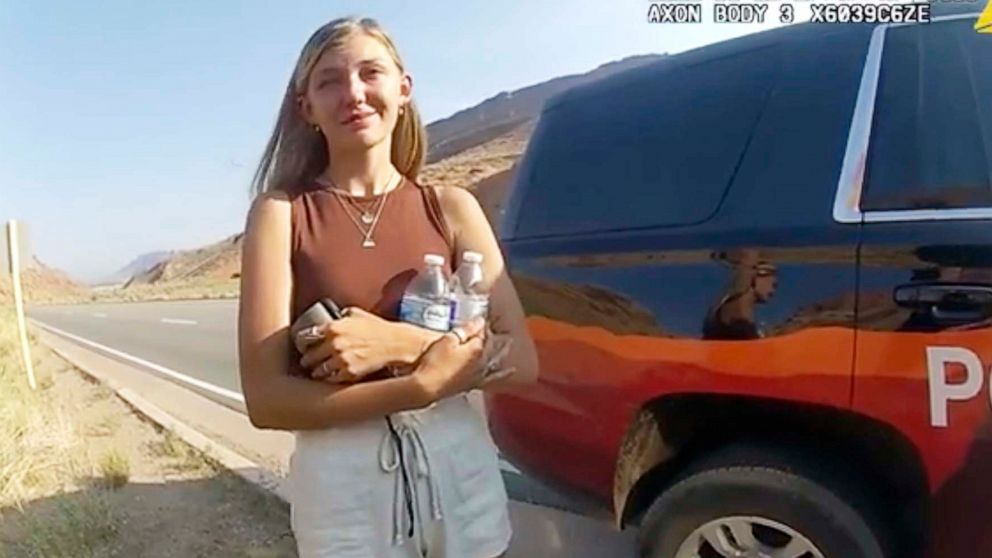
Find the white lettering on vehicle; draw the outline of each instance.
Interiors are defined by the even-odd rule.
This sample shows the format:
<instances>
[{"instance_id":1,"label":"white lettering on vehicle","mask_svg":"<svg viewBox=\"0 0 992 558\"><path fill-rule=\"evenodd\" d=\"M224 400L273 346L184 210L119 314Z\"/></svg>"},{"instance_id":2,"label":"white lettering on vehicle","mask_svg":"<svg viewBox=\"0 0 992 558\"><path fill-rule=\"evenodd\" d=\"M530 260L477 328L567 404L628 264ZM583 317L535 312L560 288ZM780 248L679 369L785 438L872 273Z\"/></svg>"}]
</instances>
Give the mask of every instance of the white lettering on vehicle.
<instances>
[{"instance_id":1,"label":"white lettering on vehicle","mask_svg":"<svg viewBox=\"0 0 992 558\"><path fill-rule=\"evenodd\" d=\"M968 349L959 347L926 347L930 406L930 422L933 427L948 427L948 406L951 401L964 401L976 397L981 390L984 378L981 362L977 354ZM946 368L947 364L958 364L963 366L966 372L964 381L952 384L948 382ZM990 389L990 402L992 402L992 389Z\"/></svg>"}]
</instances>

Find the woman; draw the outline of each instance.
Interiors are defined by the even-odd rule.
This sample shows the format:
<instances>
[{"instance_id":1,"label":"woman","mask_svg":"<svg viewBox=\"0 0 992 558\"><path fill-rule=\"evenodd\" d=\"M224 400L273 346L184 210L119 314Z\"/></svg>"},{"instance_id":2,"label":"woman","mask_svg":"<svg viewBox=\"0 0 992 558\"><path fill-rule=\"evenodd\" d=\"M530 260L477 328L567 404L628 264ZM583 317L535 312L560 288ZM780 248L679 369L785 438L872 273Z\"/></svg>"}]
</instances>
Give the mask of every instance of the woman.
<instances>
[{"instance_id":1,"label":"woman","mask_svg":"<svg viewBox=\"0 0 992 558\"><path fill-rule=\"evenodd\" d=\"M767 303L775 293L777 282L777 268L772 264L760 259L760 254L754 249L745 249L738 253L720 255L731 265L731 280L728 286L728 291L706 314L703 325L703 340L753 340L765 337L765 331L757 319L757 305Z\"/></svg>"},{"instance_id":2,"label":"woman","mask_svg":"<svg viewBox=\"0 0 992 558\"><path fill-rule=\"evenodd\" d=\"M389 37L374 20L347 18L330 22L317 30L304 46L283 99L277 123L255 177L255 198L248 215L244 240L239 313L239 357L242 385L249 415L255 427L296 431L296 447L291 461L292 523L301 557L368 558L415 557L490 558L504 554L512 534L496 451L483 417L468 401L467 391L511 389L536 378L536 351L526 329L521 305L507 275L496 238L474 196L459 188L427 188L415 183L425 153L425 133L412 100L412 80ZM467 249L482 253L490 306L488 330L511 340L500 373L487 375L482 356L489 337L480 322L446 334L395 321L402 293L428 253L444 254L448 265ZM301 312L325 296L347 308L345 317L317 330L315 343L290 338L288 327Z\"/></svg>"}]
</instances>

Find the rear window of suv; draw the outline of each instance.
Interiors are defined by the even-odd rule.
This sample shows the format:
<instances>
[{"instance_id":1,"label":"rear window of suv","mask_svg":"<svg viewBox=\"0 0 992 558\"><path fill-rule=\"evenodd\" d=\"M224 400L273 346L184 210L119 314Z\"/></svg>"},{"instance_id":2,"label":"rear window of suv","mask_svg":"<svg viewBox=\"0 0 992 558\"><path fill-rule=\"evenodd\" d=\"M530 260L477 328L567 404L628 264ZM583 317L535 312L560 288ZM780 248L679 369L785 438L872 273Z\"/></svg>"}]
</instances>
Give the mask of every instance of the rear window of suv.
<instances>
[{"instance_id":1,"label":"rear window of suv","mask_svg":"<svg viewBox=\"0 0 992 558\"><path fill-rule=\"evenodd\" d=\"M691 65L662 69L649 67L639 70L645 75L600 88L593 98L567 99L543 112L535 136L529 175L523 181L525 188L515 234L525 237L553 236L626 229L686 225L704 221L716 210L731 180L781 66L776 48L761 48Z\"/></svg>"},{"instance_id":2,"label":"rear window of suv","mask_svg":"<svg viewBox=\"0 0 992 558\"><path fill-rule=\"evenodd\" d=\"M870 141L862 210L899 210L992 207L992 37L976 33L972 27L974 20L969 18L930 24L890 28L886 32Z\"/></svg>"}]
</instances>

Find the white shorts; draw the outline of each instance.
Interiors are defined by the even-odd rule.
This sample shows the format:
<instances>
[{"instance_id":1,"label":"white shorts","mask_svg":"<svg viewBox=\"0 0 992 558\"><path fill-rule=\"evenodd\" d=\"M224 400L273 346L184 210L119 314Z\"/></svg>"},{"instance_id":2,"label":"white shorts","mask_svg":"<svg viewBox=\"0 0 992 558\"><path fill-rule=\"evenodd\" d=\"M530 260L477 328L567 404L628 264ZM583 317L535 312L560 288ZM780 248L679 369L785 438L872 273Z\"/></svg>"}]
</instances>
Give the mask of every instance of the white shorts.
<instances>
[{"instance_id":1,"label":"white shorts","mask_svg":"<svg viewBox=\"0 0 992 558\"><path fill-rule=\"evenodd\" d=\"M291 520L300 558L494 558L507 550L512 536L506 491L498 465L498 453L483 417L464 394L438 402L433 408L392 414L393 434L384 418L329 429L296 432L296 446L290 463Z\"/></svg>"}]
</instances>

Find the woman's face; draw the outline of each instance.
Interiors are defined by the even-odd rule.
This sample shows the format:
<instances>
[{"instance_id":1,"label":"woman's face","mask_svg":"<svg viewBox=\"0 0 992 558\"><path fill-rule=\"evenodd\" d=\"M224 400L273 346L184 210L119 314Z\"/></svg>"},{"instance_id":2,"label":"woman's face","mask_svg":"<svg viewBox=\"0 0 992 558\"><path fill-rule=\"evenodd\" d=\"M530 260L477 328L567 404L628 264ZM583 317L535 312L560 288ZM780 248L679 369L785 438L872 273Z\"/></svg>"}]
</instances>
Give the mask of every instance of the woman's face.
<instances>
[{"instance_id":1,"label":"woman's face","mask_svg":"<svg viewBox=\"0 0 992 558\"><path fill-rule=\"evenodd\" d=\"M342 149L369 148L390 137L396 123L399 109L409 102L413 83L409 75L402 74L385 47L379 40L359 32L347 39L339 48L326 51L315 64L308 81L307 89L301 100L301 109L305 119L312 125L317 123L331 146Z\"/></svg>"}]
</instances>

